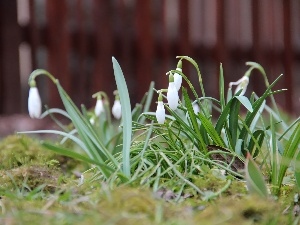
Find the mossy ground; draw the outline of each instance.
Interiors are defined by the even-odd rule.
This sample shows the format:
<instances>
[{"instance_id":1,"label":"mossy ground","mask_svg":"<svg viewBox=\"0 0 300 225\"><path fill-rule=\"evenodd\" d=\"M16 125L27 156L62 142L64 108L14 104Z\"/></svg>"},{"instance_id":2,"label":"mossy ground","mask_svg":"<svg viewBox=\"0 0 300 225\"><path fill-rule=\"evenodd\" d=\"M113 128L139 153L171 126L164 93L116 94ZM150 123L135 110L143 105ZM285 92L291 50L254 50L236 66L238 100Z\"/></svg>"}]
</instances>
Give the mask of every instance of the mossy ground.
<instances>
[{"instance_id":1,"label":"mossy ground","mask_svg":"<svg viewBox=\"0 0 300 225\"><path fill-rule=\"evenodd\" d=\"M199 196L191 194L177 198L167 197L168 191L170 196L177 195L171 190L160 190L155 192L149 188L138 185L123 185L111 188L105 183L101 182L85 183L78 187L78 180L73 172L85 168L80 162L56 155L42 148L37 141L25 136L10 136L0 142L0 224L118 224L126 225L137 224L297 224L298 217L294 215L298 206L294 202L295 191L292 186L284 186L284 194L278 200L270 199L263 199L256 196L247 195L244 182L233 179L229 188L219 196L208 202L201 200ZM213 171L202 176L197 176L190 178L202 191L217 191L226 184L226 179Z\"/></svg>"}]
</instances>

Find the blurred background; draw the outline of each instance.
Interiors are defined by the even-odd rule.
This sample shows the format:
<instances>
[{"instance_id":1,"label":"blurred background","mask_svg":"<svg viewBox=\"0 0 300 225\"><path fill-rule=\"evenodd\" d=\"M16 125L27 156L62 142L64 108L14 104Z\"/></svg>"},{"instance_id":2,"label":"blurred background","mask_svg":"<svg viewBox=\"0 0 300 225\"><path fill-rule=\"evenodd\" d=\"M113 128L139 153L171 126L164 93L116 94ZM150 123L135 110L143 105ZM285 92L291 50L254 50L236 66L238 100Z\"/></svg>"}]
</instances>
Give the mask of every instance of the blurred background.
<instances>
[{"instance_id":1,"label":"blurred background","mask_svg":"<svg viewBox=\"0 0 300 225\"><path fill-rule=\"evenodd\" d=\"M157 89L167 88L168 80L165 74L168 70L175 69L177 62L176 55L187 55L195 59L199 65L207 95L218 97L218 84L219 68L221 61L224 69L225 84L239 79L247 69L245 61L256 61L264 67L271 82L283 72L284 76L279 82L275 89L285 88L289 90L275 96L282 109L294 115L299 115L300 109L300 0L138 0L0 0L0 114L4 115L27 112L28 78L31 71L37 68L43 68L48 70L59 79L62 85L78 106L82 103L92 108L96 100L91 98L92 94L101 90L113 97L112 92L116 88L111 60L112 55L119 61L125 75L133 105L140 100L149 87L150 81L155 80ZM56 87L46 78L40 76L37 80L43 103L53 107L62 107ZM263 78L259 73L253 73L246 95L254 91L260 94L265 90ZM184 61L183 71L198 88L196 71Z\"/></svg>"}]
</instances>

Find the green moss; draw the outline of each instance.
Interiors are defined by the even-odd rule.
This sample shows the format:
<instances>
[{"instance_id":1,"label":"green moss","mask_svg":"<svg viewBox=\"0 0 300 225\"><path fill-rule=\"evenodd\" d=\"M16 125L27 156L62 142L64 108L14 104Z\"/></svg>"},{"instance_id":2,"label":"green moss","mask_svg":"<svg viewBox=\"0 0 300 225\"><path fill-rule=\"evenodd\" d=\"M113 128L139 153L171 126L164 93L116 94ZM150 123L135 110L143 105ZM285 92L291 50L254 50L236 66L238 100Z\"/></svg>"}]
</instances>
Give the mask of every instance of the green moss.
<instances>
[{"instance_id":1,"label":"green moss","mask_svg":"<svg viewBox=\"0 0 300 225\"><path fill-rule=\"evenodd\" d=\"M18 167L23 165L30 164L39 163L44 163L54 157L53 153L44 149L37 141L23 135L13 135L3 139L0 143L0 169L10 169Z\"/></svg>"},{"instance_id":2,"label":"green moss","mask_svg":"<svg viewBox=\"0 0 300 225\"><path fill-rule=\"evenodd\" d=\"M19 167L4 171L5 170L0 170L0 176L2 181L0 184L0 189L3 193L5 191L25 188L29 190L32 190L44 184L44 191L54 192L58 186L58 185L62 185L62 174L58 168L40 165L35 165L25 166L27 165Z\"/></svg>"}]
</instances>

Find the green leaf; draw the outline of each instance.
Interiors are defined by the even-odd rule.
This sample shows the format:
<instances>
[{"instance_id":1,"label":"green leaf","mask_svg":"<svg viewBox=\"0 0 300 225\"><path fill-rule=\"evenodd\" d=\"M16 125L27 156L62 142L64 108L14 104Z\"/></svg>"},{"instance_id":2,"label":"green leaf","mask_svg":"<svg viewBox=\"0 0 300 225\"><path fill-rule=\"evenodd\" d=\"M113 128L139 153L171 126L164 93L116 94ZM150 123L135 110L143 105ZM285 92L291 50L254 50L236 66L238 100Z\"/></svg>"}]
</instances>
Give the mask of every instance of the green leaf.
<instances>
[{"instance_id":1,"label":"green leaf","mask_svg":"<svg viewBox=\"0 0 300 225\"><path fill-rule=\"evenodd\" d=\"M284 159L284 164L283 161L280 165L278 178L277 185L279 187L281 186L283 179L287 169L290 164L291 160L295 157L295 154L299 151L300 137L300 122L294 130L287 143L286 143L282 157L282 162ZM274 194L279 194L279 189L278 191Z\"/></svg>"},{"instance_id":2,"label":"green leaf","mask_svg":"<svg viewBox=\"0 0 300 225\"><path fill-rule=\"evenodd\" d=\"M109 176L110 173L114 172L114 169L111 168L105 164L91 159L75 152L71 150L57 146L51 143L47 142L42 142L42 145L49 150L50 150L59 154L62 155L88 163L93 164L99 167L101 167L101 170L107 175L105 176Z\"/></svg>"},{"instance_id":3,"label":"green leaf","mask_svg":"<svg viewBox=\"0 0 300 225\"><path fill-rule=\"evenodd\" d=\"M266 198L268 197L268 193L265 181L264 182L264 178L260 170L257 166L249 153L248 153L245 165L245 169L246 181L247 186L250 193L259 195L260 196Z\"/></svg>"},{"instance_id":4,"label":"green leaf","mask_svg":"<svg viewBox=\"0 0 300 225\"><path fill-rule=\"evenodd\" d=\"M237 98L245 107L245 109L246 107L248 111L253 112L253 109L251 104L248 98L244 96L235 96L235 98Z\"/></svg>"},{"instance_id":5,"label":"green leaf","mask_svg":"<svg viewBox=\"0 0 300 225\"><path fill-rule=\"evenodd\" d=\"M223 70L222 63L220 63L220 67L219 80L219 84L220 98L221 108L223 111L223 107L224 109L226 102L225 104L225 99L224 84L224 79Z\"/></svg>"},{"instance_id":6,"label":"green leaf","mask_svg":"<svg viewBox=\"0 0 300 225\"><path fill-rule=\"evenodd\" d=\"M200 129L199 129L195 114L193 109L192 104L189 97L187 92L185 88L182 88L182 92L184 97L184 99L187 109L189 116L191 120L192 124L194 130L197 135L197 140L198 140L200 145L202 149L202 150L206 151L206 144L205 144L200 132Z\"/></svg>"},{"instance_id":7,"label":"green leaf","mask_svg":"<svg viewBox=\"0 0 300 225\"><path fill-rule=\"evenodd\" d=\"M296 184L299 190L300 188L300 152L299 150L295 159L295 174Z\"/></svg>"},{"instance_id":8,"label":"green leaf","mask_svg":"<svg viewBox=\"0 0 300 225\"><path fill-rule=\"evenodd\" d=\"M130 178L131 174L130 173L130 149L132 134L132 124L131 105L127 86L123 73L119 64L116 59L112 56L112 60L115 78L122 108L123 133L123 148L122 152L123 166L123 171L124 175Z\"/></svg>"},{"instance_id":9,"label":"green leaf","mask_svg":"<svg viewBox=\"0 0 300 225\"><path fill-rule=\"evenodd\" d=\"M259 153L265 136L265 132L262 130L256 130L253 134L253 138L251 138L248 146L248 149L251 155L255 158L258 154ZM254 145L256 144L254 140L253 139L254 137L257 142L258 146Z\"/></svg>"},{"instance_id":10,"label":"green leaf","mask_svg":"<svg viewBox=\"0 0 300 225\"><path fill-rule=\"evenodd\" d=\"M239 101L235 100L236 98L234 99L233 100L230 108L229 117L229 131L231 135L231 142L232 146L236 146L237 137L239 128L239 122L238 124L239 119L240 107L241 103Z\"/></svg>"},{"instance_id":11,"label":"green leaf","mask_svg":"<svg viewBox=\"0 0 300 225\"><path fill-rule=\"evenodd\" d=\"M248 127L250 127L252 122L259 111L262 104L264 104L264 100L270 95L270 91L271 89L278 81L282 76L281 74L272 84L271 84L260 98L253 103L253 110L252 112L248 112L245 119L245 125L242 129L239 136L239 139L245 140L247 138L248 132Z\"/></svg>"},{"instance_id":12,"label":"green leaf","mask_svg":"<svg viewBox=\"0 0 300 225\"><path fill-rule=\"evenodd\" d=\"M217 132L213 126L212 122L206 118L202 113L198 114L200 120L202 124L206 130L209 135L212 139L215 144L221 147L225 147L224 143L221 137Z\"/></svg>"}]
</instances>

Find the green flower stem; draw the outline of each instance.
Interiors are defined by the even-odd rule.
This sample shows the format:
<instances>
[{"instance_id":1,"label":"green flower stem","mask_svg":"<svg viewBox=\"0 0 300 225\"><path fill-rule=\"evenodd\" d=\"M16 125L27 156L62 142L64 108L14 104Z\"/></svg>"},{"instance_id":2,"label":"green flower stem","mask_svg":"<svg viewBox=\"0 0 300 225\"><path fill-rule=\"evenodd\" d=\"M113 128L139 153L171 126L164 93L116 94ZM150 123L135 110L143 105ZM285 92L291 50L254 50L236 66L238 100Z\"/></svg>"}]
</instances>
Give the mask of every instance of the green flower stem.
<instances>
[{"instance_id":1,"label":"green flower stem","mask_svg":"<svg viewBox=\"0 0 300 225\"><path fill-rule=\"evenodd\" d=\"M248 66L251 66L249 70L246 73L249 71L250 72L254 69L255 69L259 70L262 75L263 76L266 87L269 88L270 85L266 74L265 71L261 65L257 63L253 62L246 62L247 67ZM270 96L270 97L274 108L277 114L280 115L279 112L279 110L276 103L275 99L273 95Z\"/></svg>"},{"instance_id":2,"label":"green flower stem","mask_svg":"<svg viewBox=\"0 0 300 225\"><path fill-rule=\"evenodd\" d=\"M28 81L28 85L29 83L30 87L32 87L36 86L35 79L37 76L41 75L45 75L52 80L55 85L56 83L57 85L58 81L52 74L47 71L43 69L37 69L33 71L30 75Z\"/></svg>"}]
</instances>

